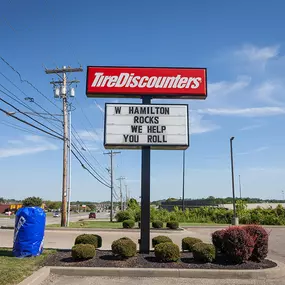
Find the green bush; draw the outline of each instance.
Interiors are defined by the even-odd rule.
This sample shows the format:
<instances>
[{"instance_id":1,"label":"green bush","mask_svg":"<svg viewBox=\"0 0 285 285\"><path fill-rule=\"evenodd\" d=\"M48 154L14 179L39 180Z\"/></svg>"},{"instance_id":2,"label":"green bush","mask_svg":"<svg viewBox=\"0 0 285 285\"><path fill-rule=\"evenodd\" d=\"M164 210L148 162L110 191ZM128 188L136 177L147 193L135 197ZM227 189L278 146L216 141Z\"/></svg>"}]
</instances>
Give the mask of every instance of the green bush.
<instances>
[{"instance_id":1,"label":"green bush","mask_svg":"<svg viewBox=\"0 0 285 285\"><path fill-rule=\"evenodd\" d=\"M123 221L123 228L129 228L127 229L132 228L135 226L135 221L133 220L127 220Z\"/></svg>"},{"instance_id":2,"label":"green bush","mask_svg":"<svg viewBox=\"0 0 285 285\"><path fill-rule=\"evenodd\" d=\"M120 211L116 214L115 219L116 217L117 222L122 222L126 220L135 220L135 218L132 212L127 210L125 211Z\"/></svg>"},{"instance_id":3,"label":"green bush","mask_svg":"<svg viewBox=\"0 0 285 285\"><path fill-rule=\"evenodd\" d=\"M158 261L167 262L172 262L170 261L176 262L180 257L180 252L179 247L171 242L164 242L166 243L161 243L156 245L154 250L155 254L155 258L156 257Z\"/></svg>"},{"instance_id":4,"label":"green bush","mask_svg":"<svg viewBox=\"0 0 285 285\"><path fill-rule=\"evenodd\" d=\"M168 242L172 242L172 241L169 237L165 236L157 236L153 238L152 241L152 246L154 247L159 244Z\"/></svg>"},{"instance_id":5,"label":"green bush","mask_svg":"<svg viewBox=\"0 0 285 285\"><path fill-rule=\"evenodd\" d=\"M96 253L95 247L93 245L89 244L77 244L72 247L72 258L75 260L81 260L90 259L94 257Z\"/></svg>"},{"instance_id":6,"label":"green bush","mask_svg":"<svg viewBox=\"0 0 285 285\"><path fill-rule=\"evenodd\" d=\"M193 257L195 261L202 262L211 262L214 260L215 256L215 248L212 244L208 244L201 242L194 244L194 245L192 249L193 253Z\"/></svg>"},{"instance_id":7,"label":"green bush","mask_svg":"<svg viewBox=\"0 0 285 285\"><path fill-rule=\"evenodd\" d=\"M94 246L95 248L99 248L102 247L102 237L98 235L92 234L83 234L78 236L77 236L75 240L75 245L80 244L90 244Z\"/></svg>"},{"instance_id":8,"label":"green bush","mask_svg":"<svg viewBox=\"0 0 285 285\"><path fill-rule=\"evenodd\" d=\"M201 243L202 241L202 240L197 238L191 237L186 237L182 239L182 250L188 251L192 252L193 248L193 246L197 243Z\"/></svg>"},{"instance_id":9,"label":"green bush","mask_svg":"<svg viewBox=\"0 0 285 285\"><path fill-rule=\"evenodd\" d=\"M131 239L124 237L125 238L121 238L113 242L111 248L112 246L112 253L115 255L125 259L126 258L132 257L136 255L137 252L136 245Z\"/></svg>"},{"instance_id":10,"label":"green bush","mask_svg":"<svg viewBox=\"0 0 285 285\"><path fill-rule=\"evenodd\" d=\"M176 221L171 221L167 223L167 227L171 229L178 229L179 227L179 223Z\"/></svg>"},{"instance_id":11,"label":"green bush","mask_svg":"<svg viewBox=\"0 0 285 285\"><path fill-rule=\"evenodd\" d=\"M22 201L23 207L40 207L42 205L43 201L40 197L38 197L32 196L34 197L29 197L25 199Z\"/></svg>"},{"instance_id":12,"label":"green bush","mask_svg":"<svg viewBox=\"0 0 285 285\"><path fill-rule=\"evenodd\" d=\"M155 228L163 228L163 222L161 221L156 220L158 221L153 221L152 223L152 227Z\"/></svg>"}]
</instances>

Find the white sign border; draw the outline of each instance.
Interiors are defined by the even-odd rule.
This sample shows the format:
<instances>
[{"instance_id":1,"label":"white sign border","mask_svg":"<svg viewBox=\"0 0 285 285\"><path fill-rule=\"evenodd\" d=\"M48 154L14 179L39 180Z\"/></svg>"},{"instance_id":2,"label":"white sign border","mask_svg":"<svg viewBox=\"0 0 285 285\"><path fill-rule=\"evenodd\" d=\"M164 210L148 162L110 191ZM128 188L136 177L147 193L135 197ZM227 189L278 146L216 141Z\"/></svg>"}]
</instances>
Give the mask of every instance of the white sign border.
<instances>
[{"instance_id":1,"label":"white sign border","mask_svg":"<svg viewBox=\"0 0 285 285\"><path fill-rule=\"evenodd\" d=\"M159 104L152 104L130 103L105 103L104 122L104 142L103 142L105 149L141 149L144 147L150 147L150 149L157 150L186 150L189 146L189 135L190 137L189 128L189 105L187 104L165 104L167 103ZM165 145L161 144L160 145L140 144L132 145L112 144L108 144L107 145L106 140L107 110L107 105L128 105L141 106L145 105L156 106L186 106L187 126L186 125L187 131L187 144L183 145L169 144Z\"/></svg>"}]
</instances>

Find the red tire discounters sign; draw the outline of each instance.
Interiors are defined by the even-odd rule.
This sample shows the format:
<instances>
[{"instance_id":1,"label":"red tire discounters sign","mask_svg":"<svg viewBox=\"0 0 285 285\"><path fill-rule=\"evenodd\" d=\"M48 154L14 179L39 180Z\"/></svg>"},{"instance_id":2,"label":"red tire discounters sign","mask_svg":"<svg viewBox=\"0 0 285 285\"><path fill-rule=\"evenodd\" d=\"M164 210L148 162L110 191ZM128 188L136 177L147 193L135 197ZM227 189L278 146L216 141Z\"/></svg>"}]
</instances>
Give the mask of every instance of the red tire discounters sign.
<instances>
[{"instance_id":1,"label":"red tire discounters sign","mask_svg":"<svg viewBox=\"0 0 285 285\"><path fill-rule=\"evenodd\" d=\"M184 99L205 99L207 96L207 72L206 68L176 68L154 67L114 67L92 66L87 66L87 82L86 93L88 97L125 97L129 98L136 97L140 97L144 95L148 95L154 98Z\"/></svg>"}]
</instances>

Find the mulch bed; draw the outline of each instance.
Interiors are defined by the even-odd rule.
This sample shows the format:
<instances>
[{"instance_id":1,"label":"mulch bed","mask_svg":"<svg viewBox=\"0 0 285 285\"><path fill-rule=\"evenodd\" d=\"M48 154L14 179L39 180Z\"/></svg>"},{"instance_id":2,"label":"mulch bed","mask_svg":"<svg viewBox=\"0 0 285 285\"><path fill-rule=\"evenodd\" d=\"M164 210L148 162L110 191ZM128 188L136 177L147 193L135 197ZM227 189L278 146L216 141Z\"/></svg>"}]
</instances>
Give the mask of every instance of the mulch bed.
<instances>
[{"instance_id":1,"label":"mulch bed","mask_svg":"<svg viewBox=\"0 0 285 285\"><path fill-rule=\"evenodd\" d=\"M50 255L44 263L45 266L56 266L89 267L110 267L133 268L168 268L191 269L262 269L275 267L277 264L269 260L265 260L259 263L252 262L250 261L246 263L235 265L229 263L222 258L219 259L212 263L198 263L194 261L191 253L185 252L181 253L181 257L180 261L176 262L162 263L164 262L157 262L153 252L150 252L150 254L139 254L135 257L130 258L126 260L122 260L112 255L112 251L96 250L96 255L93 259L82 261L74 261L71 256L71 251L59 251L52 255Z\"/></svg>"}]
</instances>

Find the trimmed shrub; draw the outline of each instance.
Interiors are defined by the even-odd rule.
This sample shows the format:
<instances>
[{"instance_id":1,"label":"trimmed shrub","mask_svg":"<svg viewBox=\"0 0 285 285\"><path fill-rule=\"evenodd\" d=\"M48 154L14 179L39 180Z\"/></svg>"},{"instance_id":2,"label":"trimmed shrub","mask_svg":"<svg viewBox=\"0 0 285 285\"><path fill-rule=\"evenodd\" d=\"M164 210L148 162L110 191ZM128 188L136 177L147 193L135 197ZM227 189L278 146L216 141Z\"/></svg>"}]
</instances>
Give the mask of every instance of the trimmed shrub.
<instances>
[{"instance_id":1,"label":"trimmed shrub","mask_svg":"<svg viewBox=\"0 0 285 285\"><path fill-rule=\"evenodd\" d=\"M217 250L221 252L223 252L223 238L225 231L226 230L218 230L213 233L212 234L212 242L216 249Z\"/></svg>"},{"instance_id":2,"label":"trimmed shrub","mask_svg":"<svg viewBox=\"0 0 285 285\"><path fill-rule=\"evenodd\" d=\"M223 251L228 259L231 261L235 263L242 263L248 261L252 254L252 252L254 248L254 241L252 237L248 234L246 230L239 226L234 226L225 230L223 237L223 241L222 245Z\"/></svg>"},{"instance_id":3,"label":"trimmed shrub","mask_svg":"<svg viewBox=\"0 0 285 285\"><path fill-rule=\"evenodd\" d=\"M202 262L212 262L215 258L215 247L211 244L207 244L205 243L201 242L193 245L192 252L193 250L193 257L195 261Z\"/></svg>"},{"instance_id":4,"label":"trimmed shrub","mask_svg":"<svg viewBox=\"0 0 285 285\"><path fill-rule=\"evenodd\" d=\"M248 234L253 238L254 242L254 248L251 255L250 259L254 261L259 262L265 259L268 253L268 244L269 236L267 232L263 227L256 225L249 225L243 227Z\"/></svg>"},{"instance_id":5,"label":"trimmed shrub","mask_svg":"<svg viewBox=\"0 0 285 285\"><path fill-rule=\"evenodd\" d=\"M135 218L133 214L134 213L130 213L132 212L125 210L127 211L120 211L116 214L115 219L116 217L117 222L122 222L126 220L135 220Z\"/></svg>"},{"instance_id":6,"label":"trimmed shrub","mask_svg":"<svg viewBox=\"0 0 285 285\"><path fill-rule=\"evenodd\" d=\"M96 253L95 247L93 245L89 244L77 244L72 247L72 258L75 260L83 260L90 259L94 257Z\"/></svg>"},{"instance_id":7,"label":"trimmed shrub","mask_svg":"<svg viewBox=\"0 0 285 285\"><path fill-rule=\"evenodd\" d=\"M171 229L178 229L179 227L179 223L176 221L172 221L167 223L167 227Z\"/></svg>"},{"instance_id":8,"label":"trimmed shrub","mask_svg":"<svg viewBox=\"0 0 285 285\"><path fill-rule=\"evenodd\" d=\"M99 248L102 247L102 237L98 235L92 234L83 234L78 236L77 236L75 240L75 245L80 244L90 244L94 246L95 248Z\"/></svg>"},{"instance_id":9,"label":"trimmed shrub","mask_svg":"<svg viewBox=\"0 0 285 285\"><path fill-rule=\"evenodd\" d=\"M133 228L135 225L135 221L133 220L126 220L124 221L123 222L123 228Z\"/></svg>"},{"instance_id":10,"label":"trimmed shrub","mask_svg":"<svg viewBox=\"0 0 285 285\"><path fill-rule=\"evenodd\" d=\"M135 256L137 252L136 244L131 240L129 238L123 237L125 238L121 238L113 242L111 248L112 246L112 253L115 255L120 257L124 259L127 258Z\"/></svg>"},{"instance_id":11,"label":"trimmed shrub","mask_svg":"<svg viewBox=\"0 0 285 285\"><path fill-rule=\"evenodd\" d=\"M155 228L162 228L163 226L163 222L158 220L157 221L153 221L152 223L152 227Z\"/></svg>"},{"instance_id":12,"label":"trimmed shrub","mask_svg":"<svg viewBox=\"0 0 285 285\"><path fill-rule=\"evenodd\" d=\"M157 245L162 243L171 242L173 241L168 237L166 236L157 236L152 239L152 244L153 248Z\"/></svg>"},{"instance_id":13,"label":"trimmed shrub","mask_svg":"<svg viewBox=\"0 0 285 285\"><path fill-rule=\"evenodd\" d=\"M171 242L164 242L166 243L161 243L156 245L154 250L155 256L156 257L158 261L167 262L176 262L180 257L180 252L179 247Z\"/></svg>"},{"instance_id":14,"label":"trimmed shrub","mask_svg":"<svg viewBox=\"0 0 285 285\"><path fill-rule=\"evenodd\" d=\"M183 252L184 250L192 252L193 248L193 246L197 243L201 243L202 241L202 240L197 238L191 237L187 237L182 239L182 248Z\"/></svg>"}]
</instances>

